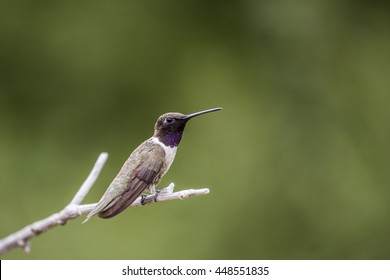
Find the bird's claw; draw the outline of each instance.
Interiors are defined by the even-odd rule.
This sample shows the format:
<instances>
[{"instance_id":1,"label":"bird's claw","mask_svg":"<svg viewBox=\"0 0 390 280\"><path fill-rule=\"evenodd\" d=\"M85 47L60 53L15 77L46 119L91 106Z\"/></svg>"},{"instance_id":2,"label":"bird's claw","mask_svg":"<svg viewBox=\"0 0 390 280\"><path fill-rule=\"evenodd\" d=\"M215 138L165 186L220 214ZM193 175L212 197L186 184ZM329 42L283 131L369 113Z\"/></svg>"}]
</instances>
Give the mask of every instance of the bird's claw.
<instances>
[{"instance_id":1,"label":"bird's claw","mask_svg":"<svg viewBox=\"0 0 390 280\"><path fill-rule=\"evenodd\" d=\"M141 205L145 205L146 204L145 199L147 195L143 195L145 194L141 195Z\"/></svg>"},{"instance_id":2,"label":"bird's claw","mask_svg":"<svg viewBox=\"0 0 390 280\"><path fill-rule=\"evenodd\" d=\"M155 194L154 195L154 199L153 197L154 202L157 202L157 198L160 193L160 190L156 190Z\"/></svg>"},{"instance_id":3,"label":"bird's claw","mask_svg":"<svg viewBox=\"0 0 390 280\"><path fill-rule=\"evenodd\" d=\"M146 199L149 195L142 194L141 197L141 205L146 205L149 201L154 200L152 201L157 202L157 198L160 192L160 190L156 190L152 198Z\"/></svg>"}]
</instances>

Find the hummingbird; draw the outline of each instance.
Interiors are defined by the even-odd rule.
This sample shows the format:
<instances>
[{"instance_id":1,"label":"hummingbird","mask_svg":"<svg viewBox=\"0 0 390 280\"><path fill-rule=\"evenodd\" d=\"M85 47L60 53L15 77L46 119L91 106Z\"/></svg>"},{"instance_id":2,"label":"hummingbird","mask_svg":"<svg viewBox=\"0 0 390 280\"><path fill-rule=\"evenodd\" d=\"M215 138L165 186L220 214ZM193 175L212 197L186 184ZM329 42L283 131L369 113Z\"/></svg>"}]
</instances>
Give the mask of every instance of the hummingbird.
<instances>
[{"instance_id":1,"label":"hummingbird","mask_svg":"<svg viewBox=\"0 0 390 280\"><path fill-rule=\"evenodd\" d=\"M145 141L136 148L131 154L100 200L95 207L88 215L84 223L97 214L101 218L110 218L119 214L132 204L143 192L148 191L153 194L157 194L155 187L157 186L161 179L166 173L174 160L178 146L181 141L184 129L188 121L194 117L207 113L220 110L223 108L215 108L186 115L181 113L175 112L166 113L160 116L155 124L153 136Z\"/></svg>"}]
</instances>

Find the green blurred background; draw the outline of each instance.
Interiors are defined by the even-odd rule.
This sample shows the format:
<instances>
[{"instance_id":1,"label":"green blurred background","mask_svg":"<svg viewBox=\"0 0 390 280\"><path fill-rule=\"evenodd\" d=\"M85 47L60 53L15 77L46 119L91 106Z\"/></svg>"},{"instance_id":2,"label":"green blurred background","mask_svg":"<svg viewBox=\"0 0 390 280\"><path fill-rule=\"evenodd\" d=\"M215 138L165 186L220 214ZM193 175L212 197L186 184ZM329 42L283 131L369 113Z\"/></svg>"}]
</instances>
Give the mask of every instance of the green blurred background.
<instances>
[{"instance_id":1,"label":"green blurred background","mask_svg":"<svg viewBox=\"0 0 390 280\"><path fill-rule=\"evenodd\" d=\"M97 182L86 199L86 203L97 202L134 147L153 134L153 125L160 114L171 111L187 113L220 106L225 110L193 119L187 127L172 168L164 178L160 187L175 181L176 189L211 187L211 193L206 196L131 209L111 220L94 219L82 225L82 217L33 239L29 255L18 249L3 255L3 259L390 259L390 174L389 170L390 140L390 5L385 1L320 0L216 1L29 1L1 0L0 12L0 238L61 209L69 202L86 177L100 152L107 151L110 157Z\"/></svg>"}]
</instances>

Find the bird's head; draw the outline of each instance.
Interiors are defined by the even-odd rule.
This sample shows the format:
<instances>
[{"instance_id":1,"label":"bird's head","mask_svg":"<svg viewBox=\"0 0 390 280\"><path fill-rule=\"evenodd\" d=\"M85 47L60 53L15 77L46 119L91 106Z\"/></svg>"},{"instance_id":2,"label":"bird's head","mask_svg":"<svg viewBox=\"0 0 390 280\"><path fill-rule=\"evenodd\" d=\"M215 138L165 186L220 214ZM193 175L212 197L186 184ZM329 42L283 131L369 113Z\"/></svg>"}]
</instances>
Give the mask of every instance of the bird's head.
<instances>
[{"instance_id":1,"label":"bird's head","mask_svg":"<svg viewBox=\"0 0 390 280\"><path fill-rule=\"evenodd\" d=\"M181 113L173 112L164 114L159 117L155 125L154 137L157 137L161 142L167 146L174 147L178 146L181 140L184 129L187 122L194 117L207 113L217 111L223 108L214 108L212 109L206 110L187 115Z\"/></svg>"}]
</instances>

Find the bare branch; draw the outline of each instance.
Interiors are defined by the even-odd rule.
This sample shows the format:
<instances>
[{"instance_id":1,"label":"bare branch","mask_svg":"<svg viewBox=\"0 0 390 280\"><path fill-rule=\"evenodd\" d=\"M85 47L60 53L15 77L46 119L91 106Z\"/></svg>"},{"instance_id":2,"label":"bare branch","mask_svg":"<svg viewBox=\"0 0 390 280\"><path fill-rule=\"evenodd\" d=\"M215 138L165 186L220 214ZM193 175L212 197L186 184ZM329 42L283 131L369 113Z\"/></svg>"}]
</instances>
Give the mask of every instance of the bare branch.
<instances>
[{"instance_id":1,"label":"bare branch","mask_svg":"<svg viewBox=\"0 0 390 280\"><path fill-rule=\"evenodd\" d=\"M58 225L65 225L70 220L77 218L82 215L89 213L97 204L80 204L86 196L98 177L108 157L108 153L101 153L89 175L72 200L64 209L59 212L55 213L48 217L39 221L33 223L10 235L1 240L0 241L0 255L12 249L19 247L23 248L26 252L30 252L30 239ZM137 198L130 207L134 207L156 203L171 200L182 200L194 196L209 194L209 189L189 189L177 192L173 192L174 188L174 184L172 182L170 185L160 191L157 196L155 195L145 195L142 200L141 197Z\"/></svg>"},{"instance_id":2,"label":"bare branch","mask_svg":"<svg viewBox=\"0 0 390 280\"><path fill-rule=\"evenodd\" d=\"M108 153L102 152L99 156L94 166L89 175L80 188L70 203L71 204L79 205L84 199L95 182L99 175L101 170L106 162L108 157Z\"/></svg>"}]
</instances>

